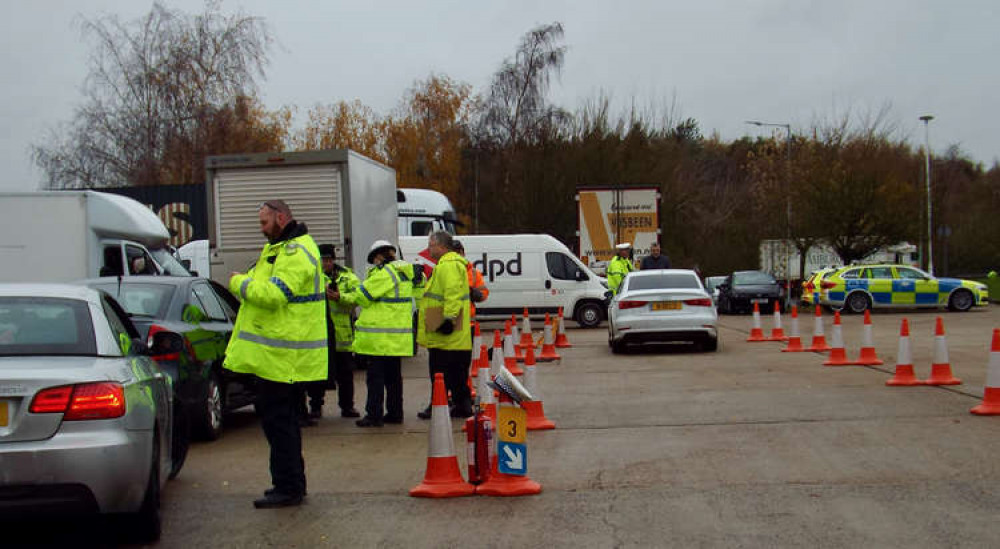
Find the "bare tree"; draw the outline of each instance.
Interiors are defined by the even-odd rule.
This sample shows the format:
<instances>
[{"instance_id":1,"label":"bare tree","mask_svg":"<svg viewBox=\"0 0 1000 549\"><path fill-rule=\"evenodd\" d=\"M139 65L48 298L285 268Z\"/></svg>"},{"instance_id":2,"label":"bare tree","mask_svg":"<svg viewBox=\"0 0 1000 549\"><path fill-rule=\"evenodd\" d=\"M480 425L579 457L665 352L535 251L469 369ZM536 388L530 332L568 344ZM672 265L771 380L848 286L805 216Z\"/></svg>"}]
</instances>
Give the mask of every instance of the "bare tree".
<instances>
[{"instance_id":1,"label":"bare tree","mask_svg":"<svg viewBox=\"0 0 1000 549\"><path fill-rule=\"evenodd\" d=\"M218 1L208 1L204 14L192 15L169 9L157 1L142 19L124 22L114 15L82 22L83 35L95 43L90 58L90 70L84 85L85 100L68 123L51 132L49 141L32 146L33 161L46 173L49 188L158 184L168 178L164 173L164 150L179 143L209 143L206 133L214 126L205 122L256 91L256 77L263 77L271 37L262 19L241 14L222 15Z\"/></svg>"}]
</instances>

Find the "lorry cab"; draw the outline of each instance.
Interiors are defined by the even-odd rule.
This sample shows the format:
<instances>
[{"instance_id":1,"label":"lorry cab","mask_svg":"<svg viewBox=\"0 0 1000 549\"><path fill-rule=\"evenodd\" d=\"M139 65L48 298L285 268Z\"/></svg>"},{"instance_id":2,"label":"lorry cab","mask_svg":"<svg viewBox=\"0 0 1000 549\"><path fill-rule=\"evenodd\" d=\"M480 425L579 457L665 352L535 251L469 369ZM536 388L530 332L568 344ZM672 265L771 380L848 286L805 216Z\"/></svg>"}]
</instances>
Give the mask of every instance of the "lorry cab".
<instances>
[{"instance_id":1,"label":"lorry cab","mask_svg":"<svg viewBox=\"0 0 1000 549\"><path fill-rule=\"evenodd\" d=\"M465 249L467 259L482 273L490 294L487 300L476 305L476 317L481 320L503 320L514 314L519 317L526 307L531 318L542 319L546 313L555 315L562 306L565 318L571 318L584 327L597 327L605 317L604 295L607 290L605 282L585 265L561 242L548 234L519 234L515 235L462 235L458 237ZM404 259L431 268L435 265L427 252L427 236L400 236L400 246Z\"/></svg>"},{"instance_id":2,"label":"lorry cab","mask_svg":"<svg viewBox=\"0 0 1000 549\"><path fill-rule=\"evenodd\" d=\"M451 234L456 234L457 218L454 207L445 195L436 191L425 189L397 189L398 231L398 236L425 236L437 230L443 230Z\"/></svg>"}]
</instances>

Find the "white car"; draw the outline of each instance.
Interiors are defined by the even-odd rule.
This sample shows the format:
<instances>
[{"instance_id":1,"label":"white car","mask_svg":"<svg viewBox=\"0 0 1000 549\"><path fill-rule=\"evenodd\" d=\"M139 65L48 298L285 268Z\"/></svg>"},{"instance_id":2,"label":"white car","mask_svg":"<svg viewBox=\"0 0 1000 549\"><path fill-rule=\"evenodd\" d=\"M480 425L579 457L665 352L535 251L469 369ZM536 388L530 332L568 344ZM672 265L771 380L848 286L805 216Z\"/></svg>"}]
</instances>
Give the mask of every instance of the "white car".
<instances>
[{"instance_id":1,"label":"white car","mask_svg":"<svg viewBox=\"0 0 1000 549\"><path fill-rule=\"evenodd\" d=\"M625 277L619 292L610 302L608 313L609 345L614 353L620 353L630 344L669 342L692 342L706 351L716 351L718 347L717 315L711 295L705 289L696 273L686 269L664 269L632 272Z\"/></svg>"}]
</instances>

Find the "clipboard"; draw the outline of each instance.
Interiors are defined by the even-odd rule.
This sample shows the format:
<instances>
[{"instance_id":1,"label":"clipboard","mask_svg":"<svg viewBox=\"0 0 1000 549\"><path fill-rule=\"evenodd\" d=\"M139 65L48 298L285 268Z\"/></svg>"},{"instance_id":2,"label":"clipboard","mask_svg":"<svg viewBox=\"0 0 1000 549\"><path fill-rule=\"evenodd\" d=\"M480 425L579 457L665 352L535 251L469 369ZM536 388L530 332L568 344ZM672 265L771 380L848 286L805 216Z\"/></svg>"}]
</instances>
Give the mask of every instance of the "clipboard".
<instances>
[{"instance_id":1,"label":"clipboard","mask_svg":"<svg viewBox=\"0 0 1000 549\"><path fill-rule=\"evenodd\" d=\"M424 324L426 332L436 332L437 330L445 320L443 313L443 307L434 307L424 309ZM454 321L457 330L461 325L464 309L462 309Z\"/></svg>"}]
</instances>

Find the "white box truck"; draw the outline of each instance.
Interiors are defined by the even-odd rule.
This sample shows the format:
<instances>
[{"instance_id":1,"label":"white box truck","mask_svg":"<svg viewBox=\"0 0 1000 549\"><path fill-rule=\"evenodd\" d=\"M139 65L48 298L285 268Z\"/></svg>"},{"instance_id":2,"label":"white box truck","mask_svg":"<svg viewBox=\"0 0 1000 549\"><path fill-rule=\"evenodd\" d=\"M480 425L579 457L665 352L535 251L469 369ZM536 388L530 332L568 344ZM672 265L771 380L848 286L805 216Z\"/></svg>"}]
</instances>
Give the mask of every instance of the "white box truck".
<instances>
[{"instance_id":1,"label":"white box truck","mask_svg":"<svg viewBox=\"0 0 1000 549\"><path fill-rule=\"evenodd\" d=\"M45 191L41 192L0 192L0 282L64 282L110 275L151 274L172 274L184 276L188 274L172 256L166 246L170 236L165 226L149 208L127 197L93 191Z\"/></svg>"},{"instance_id":2,"label":"white box truck","mask_svg":"<svg viewBox=\"0 0 1000 549\"><path fill-rule=\"evenodd\" d=\"M514 235L461 235L457 237L463 244L467 258L482 272L490 294L487 300L476 305L477 317L482 320L503 320L513 314L520 318L525 307L533 318L541 318L547 313L556 314L559 307L563 307L564 317L573 319L583 327L596 327L606 318L605 295L607 291L606 282L587 267L563 244L549 234L518 234ZM402 236L399 241L405 260L433 267L434 263L427 250L428 236Z\"/></svg>"},{"instance_id":3,"label":"white box truck","mask_svg":"<svg viewBox=\"0 0 1000 549\"><path fill-rule=\"evenodd\" d=\"M210 277L226 285L231 272L245 272L257 258L266 241L260 230L258 211L260 204L270 199L282 199L289 205L297 221L304 222L317 244L329 243L337 247L338 260L363 277L368 249L375 240L382 239L397 243L397 203L395 170L348 149L318 151L241 154L207 157L206 162Z\"/></svg>"},{"instance_id":4,"label":"white box truck","mask_svg":"<svg viewBox=\"0 0 1000 549\"><path fill-rule=\"evenodd\" d=\"M617 185L602 187L577 187L579 255L585 264L595 271L603 275L610 260L616 253L615 245L622 242L630 242L637 265L639 259L649 254L650 245L659 240L660 233L659 220L659 203L661 196L657 187Z\"/></svg>"},{"instance_id":5,"label":"white box truck","mask_svg":"<svg viewBox=\"0 0 1000 549\"><path fill-rule=\"evenodd\" d=\"M426 189L401 188L397 190L398 226L398 236L422 236L438 230L443 230L451 234L456 234L457 216L454 207L445 195L437 191Z\"/></svg>"}]
</instances>

